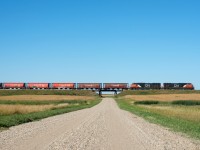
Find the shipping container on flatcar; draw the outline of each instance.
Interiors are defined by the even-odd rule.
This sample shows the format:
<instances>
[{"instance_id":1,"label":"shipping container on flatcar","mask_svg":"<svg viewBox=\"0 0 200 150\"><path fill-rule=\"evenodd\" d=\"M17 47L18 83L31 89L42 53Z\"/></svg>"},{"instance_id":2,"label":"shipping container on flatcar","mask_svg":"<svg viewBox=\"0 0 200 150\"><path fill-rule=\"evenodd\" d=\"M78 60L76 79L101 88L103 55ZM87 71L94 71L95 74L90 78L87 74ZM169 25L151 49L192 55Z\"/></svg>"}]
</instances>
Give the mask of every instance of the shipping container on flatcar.
<instances>
[{"instance_id":1,"label":"shipping container on flatcar","mask_svg":"<svg viewBox=\"0 0 200 150\"><path fill-rule=\"evenodd\" d=\"M182 89L185 90L183 89L188 90L194 90L194 87L192 83L164 83L163 85L165 90L166 89Z\"/></svg>"},{"instance_id":2,"label":"shipping container on flatcar","mask_svg":"<svg viewBox=\"0 0 200 150\"><path fill-rule=\"evenodd\" d=\"M74 83L52 83L51 86L52 89L75 89L76 88L76 84Z\"/></svg>"},{"instance_id":3,"label":"shipping container on flatcar","mask_svg":"<svg viewBox=\"0 0 200 150\"><path fill-rule=\"evenodd\" d=\"M77 89L101 89L102 85L101 83L77 83Z\"/></svg>"},{"instance_id":4,"label":"shipping container on flatcar","mask_svg":"<svg viewBox=\"0 0 200 150\"><path fill-rule=\"evenodd\" d=\"M25 83L2 83L2 88L5 89L24 89L25 87Z\"/></svg>"},{"instance_id":5,"label":"shipping container on flatcar","mask_svg":"<svg viewBox=\"0 0 200 150\"><path fill-rule=\"evenodd\" d=\"M111 89L109 90L118 89L128 89L128 83L103 83L103 88L107 90L108 90Z\"/></svg>"},{"instance_id":6,"label":"shipping container on flatcar","mask_svg":"<svg viewBox=\"0 0 200 150\"><path fill-rule=\"evenodd\" d=\"M161 89L161 83L132 83L130 87L131 90L135 90L139 89L143 90L147 90L150 89L148 90L153 89Z\"/></svg>"},{"instance_id":7,"label":"shipping container on flatcar","mask_svg":"<svg viewBox=\"0 0 200 150\"><path fill-rule=\"evenodd\" d=\"M26 86L27 89L49 89L49 83L27 83Z\"/></svg>"}]
</instances>

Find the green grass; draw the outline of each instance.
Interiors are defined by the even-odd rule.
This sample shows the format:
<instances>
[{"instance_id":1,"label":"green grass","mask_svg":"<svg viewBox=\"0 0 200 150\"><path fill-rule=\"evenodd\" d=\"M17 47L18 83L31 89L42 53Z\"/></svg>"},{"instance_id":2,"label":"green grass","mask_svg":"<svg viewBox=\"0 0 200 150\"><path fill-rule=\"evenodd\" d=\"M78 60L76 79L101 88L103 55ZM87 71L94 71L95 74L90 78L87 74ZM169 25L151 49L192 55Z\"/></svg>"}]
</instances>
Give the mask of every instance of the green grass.
<instances>
[{"instance_id":1,"label":"green grass","mask_svg":"<svg viewBox=\"0 0 200 150\"><path fill-rule=\"evenodd\" d=\"M144 108L137 105L131 104L130 102L123 99L118 98L116 100L120 108L128 111L144 118L150 122L162 125L175 131L184 133L194 138L200 139L200 122L196 122L190 121L176 117L168 116L153 112L149 110Z\"/></svg>"},{"instance_id":2,"label":"green grass","mask_svg":"<svg viewBox=\"0 0 200 150\"><path fill-rule=\"evenodd\" d=\"M174 101L170 104L177 105L184 105L189 106L200 105L200 101L184 100L176 100L178 101Z\"/></svg>"},{"instance_id":3,"label":"green grass","mask_svg":"<svg viewBox=\"0 0 200 150\"><path fill-rule=\"evenodd\" d=\"M68 95L83 96L93 96L97 95L96 93L89 90L0 90L0 96L4 96L17 95Z\"/></svg>"},{"instance_id":4,"label":"green grass","mask_svg":"<svg viewBox=\"0 0 200 150\"><path fill-rule=\"evenodd\" d=\"M74 104L76 103L83 104L87 103L87 100L59 100L57 101L53 100L49 100L41 101L43 100L37 101L39 100L35 101L31 100L32 101L28 100L21 100L17 101L7 100L0 100L0 104L16 105L38 105L53 104L64 104L62 103Z\"/></svg>"},{"instance_id":5,"label":"green grass","mask_svg":"<svg viewBox=\"0 0 200 150\"><path fill-rule=\"evenodd\" d=\"M118 93L118 97L128 95L149 95L164 94L200 94L200 90L126 90L124 91L119 94Z\"/></svg>"},{"instance_id":6,"label":"green grass","mask_svg":"<svg viewBox=\"0 0 200 150\"><path fill-rule=\"evenodd\" d=\"M0 106L1 104L14 105L35 105L56 104L54 105L67 103L68 104L73 104L68 106L60 108L54 108L49 110L31 113L25 114L16 114L4 115L0 115L0 128L2 129L28 122L56 115L69 112L91 107L99 103L100 99L98 98L96 93L88 90L0 90L0 96L22 95L62 95L83 96L93 96L95 100L57 100L59 101L51 100L53 101L49 100L42 101L44 100L37 101L31 100L21 100L17 101L7 100L1 100L0 102ZM77 105L72 105L74 104L79 104Z\"/></svg>"},{"instance_id":7,"label":"green grass","mask_svg":"<svg viewBox=\"0 0 200 150\"><path fill-rule=\"evenodd\" d=\"M141 104L146 105L159 104L159 101L135 101L134 104Z\"/></svg>"},{"instance_id":8,"label":"green grass","mask_svg":"<svg viewBox=\"0 0 200 150\"><path fill-rule=\"evenodd\" d=\"M148 100L144 101L134 101L134 104L147 105L164 104L162 105L178 105L193 106L200 105L200 101L192 100L175 100L170 102L164 101L157 101L151 100Z\"/></svg>"},{"instance_id":9,"label":"green grass","mask_svg":"<svg viewBox=\"0 0 200 150\"><path fill-rule=\"evenodd\" d=\"M13 126L28 122L29 122L52 116L57 115L74 111L78 110L92 107L100 102L100 99L95 99L97 100L91 100L86 103L87 102L81 101L75 101L80 103L80 105L75 105L67 106L63 108L58 108L44 111L40 112L36 112L27 114L23 114L5 115L1 115L0 118L0 128L4 128L3 129Z\"/></svg>"}]
</instances>

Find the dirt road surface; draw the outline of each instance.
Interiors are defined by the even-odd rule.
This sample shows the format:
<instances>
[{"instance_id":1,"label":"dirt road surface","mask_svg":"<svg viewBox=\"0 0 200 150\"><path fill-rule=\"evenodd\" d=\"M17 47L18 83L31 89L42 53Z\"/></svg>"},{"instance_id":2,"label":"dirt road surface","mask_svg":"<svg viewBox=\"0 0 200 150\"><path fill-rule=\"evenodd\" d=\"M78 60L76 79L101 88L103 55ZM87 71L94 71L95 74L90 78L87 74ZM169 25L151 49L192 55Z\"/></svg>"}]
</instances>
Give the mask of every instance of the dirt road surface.
<instances>
[{"instance_id":1,"label":"dirt road surface","mask_svg":"<svg viewBox=\"0 0 200 150\"><path fill-rule=\"evenodd\" d=\"M74 150L96 150L100 149L111 150L170 150L191 150L200 149L199 142L185 137L180 134L172 132L160 126L146 122L145 120L130 113L119 109L115 101L111 98L104 98L102 102L95 107L48 118L43 120L25 124L14 127L0 133L0 149L5 150L30 150L34 149L41 150L39 149L52 150L60 150L64 149L69 150L73 149Z\"/></svg>"}]
</instances>

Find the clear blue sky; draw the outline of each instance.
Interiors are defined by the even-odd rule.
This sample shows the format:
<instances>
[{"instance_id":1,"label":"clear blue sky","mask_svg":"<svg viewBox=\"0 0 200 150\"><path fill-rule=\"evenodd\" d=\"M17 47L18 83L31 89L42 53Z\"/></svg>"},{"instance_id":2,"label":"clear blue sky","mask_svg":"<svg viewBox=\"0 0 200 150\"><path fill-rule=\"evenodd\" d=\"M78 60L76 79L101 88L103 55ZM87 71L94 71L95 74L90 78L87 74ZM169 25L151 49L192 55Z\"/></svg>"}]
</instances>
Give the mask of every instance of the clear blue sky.
<instances>
[{"instance_id":1,"label":"clear blue sky","mask_svg":"<svg viewBox=\"0 0 200 150\"><path fill-rule=\"evenodd\" d=\"M0 82L20 81L21 82L126 82L130 83L135 82L192 82L198 90L200 87L200 0L112 0L15 0L0 0Z\"/></svg>"}]
</instances>

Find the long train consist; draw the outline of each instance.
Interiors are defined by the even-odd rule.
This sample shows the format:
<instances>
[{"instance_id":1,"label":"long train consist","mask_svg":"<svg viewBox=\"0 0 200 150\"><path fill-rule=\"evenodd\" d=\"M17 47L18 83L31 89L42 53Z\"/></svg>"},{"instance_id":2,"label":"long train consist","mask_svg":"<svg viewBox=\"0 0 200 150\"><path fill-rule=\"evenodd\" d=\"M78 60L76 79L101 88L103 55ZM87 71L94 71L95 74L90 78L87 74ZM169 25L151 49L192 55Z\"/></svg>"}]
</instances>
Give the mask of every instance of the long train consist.
<instances>
[{"instance_id":1,"label":"long train consist","mask_svg":"<svg viewBox=\"0 0 200 150\"><path fill-rule=\"evenodd\" d=\"M69 89L67 90L74 89L81 90L85 89L96 90L152 90L156 89L158 90L162 89L169 90L175 89L180 90L194 90L194 87L192 83L162 83L164 84L158 83L133 83L130 85L127 83L12 83L8 82L10 83L0 83L0 89L64 89Z\"/></svg>"}]
</instances>

